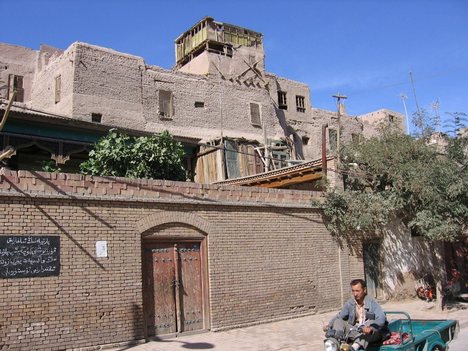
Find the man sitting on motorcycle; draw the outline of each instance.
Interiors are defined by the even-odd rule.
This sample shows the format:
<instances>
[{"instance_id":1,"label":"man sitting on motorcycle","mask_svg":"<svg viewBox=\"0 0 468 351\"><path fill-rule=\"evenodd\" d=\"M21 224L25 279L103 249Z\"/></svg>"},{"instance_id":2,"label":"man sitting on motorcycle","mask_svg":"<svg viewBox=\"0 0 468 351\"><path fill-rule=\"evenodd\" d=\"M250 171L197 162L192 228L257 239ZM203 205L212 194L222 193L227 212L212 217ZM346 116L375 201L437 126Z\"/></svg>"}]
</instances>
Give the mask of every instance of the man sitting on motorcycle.
<instances>
[{"instance_id":1,"label":"man sitting on motorcycle","mask_svg":"<svg viewBox=\"0 0 468 351\"><path fill-rule=\"evenodd\" d=\"M342 309L324 328L328 335L333 335L346 341L351 340L351 350L367 349L368 345L382 340L387 325L386 316L382 309L376 300L367 295L366 284L364 280L360 279L354 279L350 284L353 297L346 302Z\"/></svg>"}]
</instances>

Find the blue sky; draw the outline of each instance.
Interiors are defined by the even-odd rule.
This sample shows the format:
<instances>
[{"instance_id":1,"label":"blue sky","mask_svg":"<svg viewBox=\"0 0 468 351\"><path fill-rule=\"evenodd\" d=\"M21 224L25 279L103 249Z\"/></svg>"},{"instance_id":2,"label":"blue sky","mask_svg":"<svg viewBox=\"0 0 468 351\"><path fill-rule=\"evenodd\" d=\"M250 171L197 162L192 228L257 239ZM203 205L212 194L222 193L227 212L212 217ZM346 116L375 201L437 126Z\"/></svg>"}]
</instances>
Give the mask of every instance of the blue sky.
<instances>
[{"instance_id":1,"label":"blue sky","mask_svg":"<svg viewBox=\"0 0 468 351\"><path fill-rule=\"evenodd\" d=\"M468 112L468 0L462 0L273 0L237 0L233 1L193 0L73 0L0 0L3 15L0 41L36 49L43 43L63 49L76 41L86 42L143 57L148 64L171 68L174 64L174 39L206 15L216 20L242 26L263 33L267 71L310 85L313 107L335 110L336 104L332 96L338 92L348 96L346 103L348 114L357 115L383 108L404 112L401 94L405 94L409 116L417 110L409 75L412 71L417 100L420 107L431 110L435 102L439 103L438 110L443 120L447 117L446 112Z\"/></svg>"}]
</instances>

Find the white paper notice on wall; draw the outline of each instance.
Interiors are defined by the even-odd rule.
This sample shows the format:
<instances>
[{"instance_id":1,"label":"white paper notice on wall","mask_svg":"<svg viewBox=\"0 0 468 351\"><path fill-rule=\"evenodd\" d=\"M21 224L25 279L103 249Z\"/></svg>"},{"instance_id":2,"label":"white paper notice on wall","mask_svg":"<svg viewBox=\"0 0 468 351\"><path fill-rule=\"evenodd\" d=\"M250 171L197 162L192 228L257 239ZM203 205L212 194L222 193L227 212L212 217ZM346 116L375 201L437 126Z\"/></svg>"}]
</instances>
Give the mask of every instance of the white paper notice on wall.
<instances>
[{"instance_id":1,"label":"white paper notice on wall","mask_svg":"<svg viewBox=\"0 0 468 351\"><path fill-rule=\"evenodd\" d=\"M108 257L107 246L107 241L96 241L96 256L99 257Z\"/></svg>"}]
</instances>

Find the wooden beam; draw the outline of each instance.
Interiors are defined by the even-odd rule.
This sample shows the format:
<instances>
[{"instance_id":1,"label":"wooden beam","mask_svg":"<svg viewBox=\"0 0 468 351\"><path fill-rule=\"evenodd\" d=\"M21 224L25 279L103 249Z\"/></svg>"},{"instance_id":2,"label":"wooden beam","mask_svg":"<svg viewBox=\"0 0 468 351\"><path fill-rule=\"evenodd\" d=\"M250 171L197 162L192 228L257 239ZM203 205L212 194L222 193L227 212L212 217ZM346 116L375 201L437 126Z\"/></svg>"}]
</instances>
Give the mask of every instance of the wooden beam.
<instances>
[{"instance_id":1,"label":"wooden beam","mask_svg":"<svg viewBox=\"0 0 468 351\"><path fill-rule=\"evenodd\" d=\"M307 182L320 179L322 178L322 174L320 173L311 173L313 174L309 174L292 178L290 179L285 179L281 180L281 179L267 183L263 184L260 184L261 187L274 188L278 188L294 184Z\"/></svg>"}]
</instances>

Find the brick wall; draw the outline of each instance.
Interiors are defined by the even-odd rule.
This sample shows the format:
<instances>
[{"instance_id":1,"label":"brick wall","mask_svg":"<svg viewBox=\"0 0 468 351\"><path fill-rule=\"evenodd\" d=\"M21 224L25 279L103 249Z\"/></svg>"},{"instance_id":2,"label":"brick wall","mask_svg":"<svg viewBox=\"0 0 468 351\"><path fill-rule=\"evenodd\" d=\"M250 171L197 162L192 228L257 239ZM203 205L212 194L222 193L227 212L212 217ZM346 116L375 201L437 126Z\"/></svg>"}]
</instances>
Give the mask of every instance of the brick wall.
<instances>
[{"instance_id":1,"label":"brick wall","mask_svg":"<svg viewBox=\"0 0 468 351\"><path fill-rule=\"evenodd\" d=\"M142 264L141 259L142 240L147 237L170 236L176 239L185 235L204 238L207 245L209 329L217 330L303 315L338 308L342 298L340 287L362 269L362 262L340 248L324 227L320 213L311 206L311 199L319 195L313 192L256 188L226 187L167 181L93 177L79 175L2 171L0 185L1 235L60 235L61 272L59 276L9 279L0 279L0 338L4 350L58 350L124 342L143 338ZM107 240L108 258L96 258L95 243L99 240ZM341 261L337 259L340 251Z\"/></svg>"}]
</instances>

